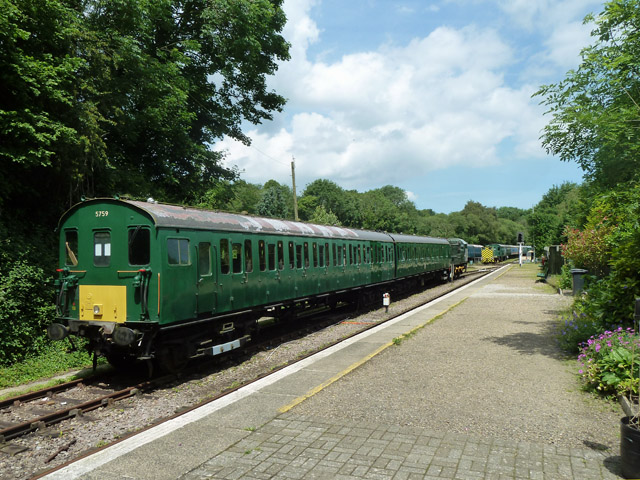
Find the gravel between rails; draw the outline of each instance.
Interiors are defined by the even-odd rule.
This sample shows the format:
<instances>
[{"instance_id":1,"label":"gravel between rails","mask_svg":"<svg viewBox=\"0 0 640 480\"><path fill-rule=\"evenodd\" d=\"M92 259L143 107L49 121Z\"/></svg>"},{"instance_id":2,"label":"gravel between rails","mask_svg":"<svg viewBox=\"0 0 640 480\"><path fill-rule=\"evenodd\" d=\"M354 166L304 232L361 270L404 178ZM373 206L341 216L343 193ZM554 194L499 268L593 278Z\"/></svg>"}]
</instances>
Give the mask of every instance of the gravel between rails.
<instances>
[{"instance_id":1,"label":"gravel between rails","mask_svg":"<svg viewBox=\"0 0 640 480\"><path fill-rule=\"evenodd\" d=\"M553 336L559 312L571 305L571 298L553 294L548 286L536 285L536 270L530 266L521 269L516 266L434 322L378 355L358 369L295 408L292 412L305 416L423 427L434 430L555 445L562 447L588 447L618 455L620 407L600 400L580 390L575 359L565 357L557 348Z\"/></svg>"}]
</instances>

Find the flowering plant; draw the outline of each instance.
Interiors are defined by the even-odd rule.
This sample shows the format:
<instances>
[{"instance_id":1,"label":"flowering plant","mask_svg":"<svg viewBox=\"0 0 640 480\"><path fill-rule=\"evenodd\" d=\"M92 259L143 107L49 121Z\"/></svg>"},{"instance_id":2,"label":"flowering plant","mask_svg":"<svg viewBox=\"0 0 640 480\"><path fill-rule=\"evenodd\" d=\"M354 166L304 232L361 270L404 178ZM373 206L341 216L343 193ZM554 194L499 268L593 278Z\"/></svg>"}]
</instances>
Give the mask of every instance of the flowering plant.
<instances>
[{"instance_id":1,"label":"flowering plant","mask_svg":"<svg viewBox=\"0 0 640 480\"><path fill-rule=\"evenodd\" d=\"M578 357L579 372L588 389L596 390L603 395L611 396L628 394L637 395L639 381L640 357L636 350L640 345L640 337L630 328L624 329L620 327L612 331L606 331L601 334L590 337L586 342L581 345L581 351Z\"/></svg>"},{"instance_id":2,"label":"flowering plant","mask_svg":"<svg viewBox=\"0 0 640 480\"><path fill-rule=\"evenodd\" d=\"M604 217L597 225L586 227L582 230L566 227L563 233L567 238L567 243L562 245L563 256L572 262L575 266L588 269L590 273L601 276L608 270L608 265L611 254L611 247L609 243L609 238L614 231L616 226L605 223L608 217Z\"/></svg>"}]
</instances>

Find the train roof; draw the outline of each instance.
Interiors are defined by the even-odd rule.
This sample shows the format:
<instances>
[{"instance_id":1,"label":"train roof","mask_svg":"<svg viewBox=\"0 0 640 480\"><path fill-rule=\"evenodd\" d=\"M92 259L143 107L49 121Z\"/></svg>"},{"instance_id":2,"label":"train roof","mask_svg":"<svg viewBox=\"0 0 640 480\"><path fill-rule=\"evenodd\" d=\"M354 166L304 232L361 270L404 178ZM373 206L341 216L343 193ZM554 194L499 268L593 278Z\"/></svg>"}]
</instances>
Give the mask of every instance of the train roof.
<instances>
[{"instance_id":1,"label":"train roof","mask_svg":"<svg viewBox=\"0 0 640 480\"><path fill-rule=\"evenodd\" d=\"M449 245L448 240L443 238L423 236L417 236L402 234L389 233L389 235L394 241L402 243L417 243L440 244L444 244Z\"/></svg>"},{"instance_id":2,"label":"train roof","mask_svg":"<svg viewBox=\"0 0 640 480\"><path fill-rule=\"evenodd\" d=\"M354 239L387 242L391 242L391 236L384 233L333 226L328 226L292 221L200 209L159 203L107 198L89 200L76 204L61 217L59 225L70 215L78 209L104 204L123 204L146 213L159 228L186 228L204 230L217 230L247 233L288 234L315 237Z\"/></svg>"}]
</instances>

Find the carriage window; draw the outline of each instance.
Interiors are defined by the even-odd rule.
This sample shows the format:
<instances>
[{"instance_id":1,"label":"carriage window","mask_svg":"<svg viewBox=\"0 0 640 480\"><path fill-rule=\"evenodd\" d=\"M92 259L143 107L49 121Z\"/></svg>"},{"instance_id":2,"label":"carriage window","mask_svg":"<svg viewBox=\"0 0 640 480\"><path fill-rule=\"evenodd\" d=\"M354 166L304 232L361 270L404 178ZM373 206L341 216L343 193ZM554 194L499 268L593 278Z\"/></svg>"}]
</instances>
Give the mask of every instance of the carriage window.
<instances>
[{"instance_id":1,"label":"carriage window","mask_svg":"<svg viewBox=\"0 0 640 480\"><path fill-rule=\"evenodd\" d=\"M78 232L75 230L65 230L65 252L66 258L65 265L72 266L78 266Z\"/></svg>"},{"instance_id":2,"label":"carriage window","mask_svg":"<svg viewBox=\"0 0 640 480\"><path fill-rule=\"evenodd\" d=\"M244 244L245 264L245 271L250 274L253 270L252 247L251 240L245 240Z\"/></svg>"},{"instance_id":3,"label":"carriage window","mask_svg":"<svg viewBox=\"0 0 640 480\"><path fill-rule=\"evenodd\" d=\"M294 243L290 241L288 245L289 259L289 265L292 270L295 266L295 258Z\"/></svg>"},{"instance_id":4,"label":"carriage window","mask_svg":"<svg viewBox=\"0 0 640 480\"><path fill-rule=\"evenodd\" d=\"M272 271L276 269L276 252L275 245L273 244L269 244L268 247L268 254L269 270Z\"/></svg>"},{"instance_id":5,"label":"carriage window","mask_svg":"<svg viewBox=\"0 0 640 480\"><path fill-rule=\"evenodd\" d=\"M94 232L94 266L110 266L111 247L110 236L110 232Z\"/></svg>"},{"instance_id":6,"label":"carriage window","mask_svg":"<svg viewBox=\"0 0 640 480\"><path fill-rule=\"evenodd\" d=\"M357 250L358 254L357 258L357 262L358 264L362 264L362 246L360 245L358 245Z\"/></svg>"},{"instance_id":7,"label":"carriage window","mask_svg":"<svg viewBox=\"0 0 640 480\"><path fill-rule=\"evenodd\" d=\"M278 258L278 270L283 270L284 268L284 251L283 242L279 240L278 245L278 252L277 250Z\"/></svg>"},{"instance_id":8,"label":"carriage window","mask_svg":"<svg viewBox=\"0 0 640 480\"><path fill-rule=\"evenodd\" d=\"M326 261L325 265L328 267L330 264L330 255L329 244L327 243L325 243Z\"/></svg>"},{"instance_id":9,"label":"carriage window","mask_svg":"<svg viewBox=\"0 0 640 480\"><path fill-rule=\"evenodd\" d=\"M147 265L150 261L150 230L139 226L128 230L128 245L129 265Z\"/></svg>"},{"instance_id":10,"label":"carriage window","mask_svg":"<svg viewBox=\"0 0 640 480\"><path fill-rule=\"evenodd\" d=\"M228 274L230 271L229 243L227 239L220 239L220 258L221 274Z\"/></svg>"},{"instance_id":11,"label":"carriage window","mask_svg":"<svg viewBox=\"0 0 640 480\"><path fill-rule=\"evenodd\" d=\"M259 244L259 261L260 271L265 271L266 269L266 257L265 242L262 240L260 240L258 246Z\"/></svg>"},{"instance_id":12,"label":"carriage window","mask_svg":"<svg viewBox=\"0 0 640 480\"><path fill-rule=\"evenodd\" d=\"M335 243L332 245L333 255L333 266L337 266L338 262L337 257L337 247Z\"/></svg>"},{"instance_id":13,"label":"carriage window","mask_svg":"<svg viewBox=\"0 0 640 480\"><path fill-rule=\"evenodd\" d=\"M233 269L233 273L242 273L242 244L238 243L233 243L232 248Z\"/></svg>"},{"instance_id":14,"label":"carriage window","mask_svg":"<svg viewBox=\"0 0 640 480\"><path fill-rule=\"evenodd\" d=\"M316 242L313 242L312 246L313 256L313 263L314 267L318 267L318 246Z\"/></svg>"},{"instance_id":15,"label":"carriage window","mask_svg":"<svg viewBox=\"0 0 640 480\"><path fill-rule=\"evenodd\" d=\"M168 263L172 265L189 265L189 239L184 239L168 238L167 241Z\"/></svg>"},{"instance_id":16,"label":"carriage window","mask_svg":"<svg viewBox=\"0 0 640 480\"><path fill-rule=\"evenodd\" d=\"M303 262L302 261L302 245L296 245L296 265L298 269L301 269L302 267Z\"/></svg>"},{"instance_id":17,"label":"carriage window","mask_svg":"<svg viewBox=\"0 0 640 480\"><path fill-rule=\"evenodd\" d=\"M324 266L324 247L321 243L319 246L319 264L321 267Z\"/></svg>"},{"instance_id":18,"label":"carriage window","mask_svg":"<svg viewBox=\"0 0 640 480\"><path fill-rule=\"evenodd\" d=\"M198 247L198 267L200 276L207 276L211 274L210 248L211 247L210 243L206 242L201 242Z\"/></svg>"},{"instance_id":19,"label":"carriage window","mask_svg":"<svg viewBox=\"0 0 640 480\"><path fill-rule=\"evenodd\" d=\"M304 245L304 262L305 268L309 268L310 263L309 254L309 247L307 242L305 242Z\"/></svg>"}]
</instances>

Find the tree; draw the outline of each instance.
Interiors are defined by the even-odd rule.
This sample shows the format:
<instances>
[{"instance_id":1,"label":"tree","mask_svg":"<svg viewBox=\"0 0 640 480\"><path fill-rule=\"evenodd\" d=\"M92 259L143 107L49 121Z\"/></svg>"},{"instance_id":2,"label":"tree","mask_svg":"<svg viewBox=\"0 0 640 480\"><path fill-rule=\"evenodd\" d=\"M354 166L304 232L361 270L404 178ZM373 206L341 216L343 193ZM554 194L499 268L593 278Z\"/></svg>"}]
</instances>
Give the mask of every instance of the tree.
<instances>
[{"instance_id":1,"label":"tree","mask_svg":"<svg viewBox=\"0 0 640 480\"><path fill-rule=\"evenodd\" d=\"M328 212L321 204L315 210L313 214L309 220L312 223L323 225L340 226L341 224L339 220L335 214L329 210Z\"/></svg>"},{"instance_id":2,"label":"tree","mask_svg":"<svg viewBox=\"0 0 640 480\"><path fill-rule=\"evenodd\" d=\"M257 207L262 195L262 189L261 185L248 183L242 180L238 180L232 185L233 194L233 198L229 201L225 207L225 209L233 212L255 214L257 213Z\"/></svg>"},{"instance_id":3,"label":"tree","mask_svg":"<svg viewBox=\"0 0 640 480\"><path fill-rule=\"evenodd\" d=\"M293 219L293 198L292 189L286 185L282 185L274 180L270 180L263 186L263 194L261 199L256 206L257 213L262 216L285 219Z\"/></svg>"},{"instance_id":4,"label":"tree","mask_svg":"<svg viewBox=\"0 0 640 480\"><path fill-rule=\"evenodd\" d=\"M531 242L535 244L538 256L542 254L542 250L545 246L558 245L566 242L565 226L574 227L582 226L581 216L585 216L588 211L589 207L585 207L583 196L584 188L570 182L566 182L558 186L551 187L541 200L533 209L528 218L528 236Z\"/></svg>"},{"instance_id":5,"label":"tree","mask_svg":"<svg viewBox=\"0 0 640 480\"><path fill-rule=\"evenodd\" d=\"M584 171L587 178L602 190L636 178L640 175L640 131L637 126L640 119L640 17L640 0L612 0L605 4L604 10L598 17L588 16L584 21L596 24L592 32L595 42L581 52L582 61L577 70L568 72L566 78L560 83L544 86L535 94L543 97L542 103L549 107L548 112L552 117L542 136L543 144L548 152L559 156L562 161L576 161Z\"/></svg>"},{"instance_id":6,"label":"tree","mask_svg":"<svg viewBox=\"0 0 640 480\"><path fill-rule=\"evenodd\" d=\"M299 206L301 218L306 219L310 219L318 206L322 206L326 211L332 211L337 217L341 224L353 227L361 227L361 213L358 200L360 194L355 191L346 191L339 186L334 182L324 179L318 179L307 185L299 201Z\"/></svg>"},{"instance_id":7,"label":"tree","mask_svg":"<svg viewBox=\"0 0 640 480\"><path fill-rule=\"evenodd\" d=\"M250 142L240 129L244 121L258 123L271 118L272 112L281 110L285 99L266 88L266 76L275 73L278 61L289 59L288 46L280 34L286 20L279 0L213 0L204 3L193 0L133 0L125 2L72 1L68 0L16 1L0 0L1 45L0 50L0 77L8 93L0 101L0 180L8 205L20 203L26 189L49 195L46 204L60 205L60 199L77 200L81 194L102 195L119 192L171 201L195 201L219 179L233 180L235 172L222 166L221 155L209 146L225 134L246 143Z\"/></svg>"}]
</instances>

